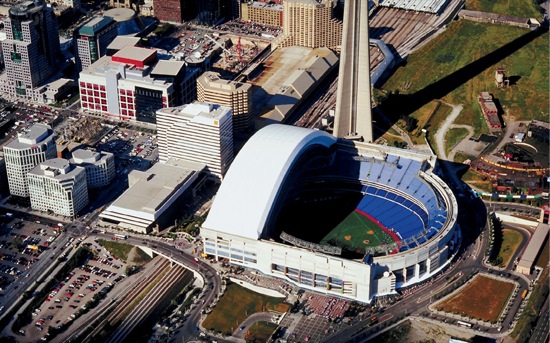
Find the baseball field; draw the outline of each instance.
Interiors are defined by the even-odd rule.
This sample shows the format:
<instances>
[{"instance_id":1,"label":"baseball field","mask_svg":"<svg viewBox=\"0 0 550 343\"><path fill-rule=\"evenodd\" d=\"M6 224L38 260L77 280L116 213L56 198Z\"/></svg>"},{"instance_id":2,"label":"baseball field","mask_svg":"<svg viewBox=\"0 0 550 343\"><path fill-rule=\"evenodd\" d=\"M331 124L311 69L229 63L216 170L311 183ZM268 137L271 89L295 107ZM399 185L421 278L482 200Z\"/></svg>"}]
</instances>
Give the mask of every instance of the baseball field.
<instances>
[{"instance_id":1,"label":"baseball field","mask_svg":"<svg viewBox=\"0 0 550 343\"><path fill-rule=\"evenodd\" d=\"M374 218L362 211L355 209L321 240L320 244L338 246L346 250L359 253L363 253L371 247L382 246L394 243L398 241L398 237L390 230L386 228Z\"/></svg>"}]
</instances>

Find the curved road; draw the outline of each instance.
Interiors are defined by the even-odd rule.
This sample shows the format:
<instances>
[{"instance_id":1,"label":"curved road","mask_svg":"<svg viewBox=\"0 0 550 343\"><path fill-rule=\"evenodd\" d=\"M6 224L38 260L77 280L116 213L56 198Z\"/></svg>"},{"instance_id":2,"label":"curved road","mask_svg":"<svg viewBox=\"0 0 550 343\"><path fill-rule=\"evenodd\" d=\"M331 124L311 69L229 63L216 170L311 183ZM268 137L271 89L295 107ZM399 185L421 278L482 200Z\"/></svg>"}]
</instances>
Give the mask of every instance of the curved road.
<instances>
[{"instance_id":1,"label":"curved road","mask_svg":"<svg viewBox=\"0 0 550 343\"><path fill-rule=\"evenodd\" d=\"M445 120L441 126L437 131L435 135L436 144L437 148L437 153L438 157L444 160L449 160L445 151L445 136L449 129L460 113L464 107L461 105L456 105L445 103L444 104L452 107L452 112Z\"/></svg>"}]
</instances>

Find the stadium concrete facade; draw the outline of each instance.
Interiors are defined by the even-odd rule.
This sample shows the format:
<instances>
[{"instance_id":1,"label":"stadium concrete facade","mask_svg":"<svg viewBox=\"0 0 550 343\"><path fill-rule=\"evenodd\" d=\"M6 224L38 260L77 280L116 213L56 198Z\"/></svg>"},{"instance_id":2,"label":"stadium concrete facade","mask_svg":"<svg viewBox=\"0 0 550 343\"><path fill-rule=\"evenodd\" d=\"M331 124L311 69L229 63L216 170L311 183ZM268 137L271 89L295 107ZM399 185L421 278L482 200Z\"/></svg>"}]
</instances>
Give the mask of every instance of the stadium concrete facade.
<instances>
[{"instance_id":1,"label":"stadium concrete facade","mask_svg":"<svg viewBox=\"0 0 550 343\"><path fill-rule=\"evenodd\" d=\"M242 148L229 169L214 200L209 214L201 229L205 253L218 259L226 259L232 264L254 269L266 274L293 282L301 287L368 303L374 296L394 293L397 289L415 284L436 274L448 264L458 247L460 237L457 221L457 202L450 189L437 175L437 160L435 156L425 153L339 139L325 132L292 126L273 124L258 131ZM337 210L338 204L351 202L351 212L362 211L368 213L392 241L373 245L365 243L362 247L346 245L346 240L352 241L348 234L342 242L319 239L319 231L331 231L322 227L324 222L341 223L344 213L350 209ZM287 208L297 204L298 208L291 220L281 220L290 212ZM307 220L300 220L299 216L314 219L309 226ZM301 211L306 207L314 210Z\"/></svg>"}]
</instances>

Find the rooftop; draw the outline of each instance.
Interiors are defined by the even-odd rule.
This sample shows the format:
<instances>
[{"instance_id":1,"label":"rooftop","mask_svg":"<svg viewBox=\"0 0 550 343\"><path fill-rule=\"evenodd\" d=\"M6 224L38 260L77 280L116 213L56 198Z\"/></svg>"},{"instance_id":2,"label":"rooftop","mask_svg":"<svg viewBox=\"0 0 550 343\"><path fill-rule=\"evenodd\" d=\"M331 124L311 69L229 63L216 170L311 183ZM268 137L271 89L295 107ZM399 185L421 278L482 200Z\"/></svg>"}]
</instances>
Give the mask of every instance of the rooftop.
<instances>
[{"instance_id":1,"label":"rooftop","mask_svg":"<svg viewBox=\"0 0 550 343\"><path fill-rule=\"evenodd\" d=\"M209 120L216 120L214 121L220 120L227 115L228 112L231 112L231 108L219 105L208 103L196 101L186 105L158 110L157 113L166 113L183 117L191 118L203 118Z\"/></svg>"},{"instance_id":2,"label":"rooftop","mask_svg":"<svg viewBox=\"0 0 550 343\"><path fill-rule=\"evenodd\" d=\"M93 36L95 35L105 27L109 25L115 21L112 18L108 17L94 17L87 22L83 24L79 30L79 34L81 35L88 36Z\"/></svg>"},{"instance_id":3,"label":"rooftop","mask_svg":"<svg viewBox=\"0 0 550 343\"><path fill-rule=\"evenodd\" d=\"M129 183L132 179L130 186L106 211L115 211L121 209L143 212L154 215L162 206L179 188L183 186L192 175L204 169L206 165L198 163L183 160L171 159L164 163L156 163L153 167L146 171L132 171L129 175Z\"/></svg>"},{"instance_id":4,"label":"rooftop","mask_svg":"<svg viewBox=\"0 0 550 343\"><path fill-rule=\"evenodd\" d=\"M151 73L151 74L158 75L162 75L177 76L181 69L185 67L185 63L183 61L167 60L159 60L159 61L153 69Z\"/></svg>"},{"instance_id":5,"label":"rooftop","mask_svg":"<svg viewBox=\"0 0 550 343\"><path fill-rule=\"evenodd\" d=\"M137 46L140 44L141 38L137 37L125 36L117 36L108 46L107 48L111 50L120 50L127 46Z\"/></svg>"},{"instance_id":6,"label":"rooftop","mask_svg":"<svg viewBox=\"0 0 550 343\"><path fill-rule=\"evenodd\" d=\"M86 149L77 149L72 152L72 157L71 162L79 165L87 163L95 163L113 154L106 152L101 152L101 153L94 151Z\"/></svg>"},{"instance_id":7,"label":"rooftop","mask_svg":"<svg viewBox=\"0 0 550 343\"><path fill-rule=\"evenodd\" d=\"M34 175L47 177L58 180L63 180L72 179L78 174L84 171L84 169L70 164L68 160L60 158L55 158L44 161L32 169L29 173Z\"/></svg>"},{"instance_id":8,"label":"rooftop","mask_svg":"<svg viewBox=\"0 0 550 343\"><path fill-rule=\"evenodd\" d=\"M25 149L37 144L41 142L51 135L53 135L53 131L49 125L39 123L35 123L29 128L19 133L17 139L12 141L4 146L14 149Z\"/></svg>"},{"instance_id":9,"label":"rooftop","mask_svg":"<svg viewBox=\"0 0 550 343\"><path fill-rule=\"evenodd\" d=\"M123 59L127 60L145 62L155 57L157 52L155 49L151 49L139 47L131 46L125 46L120 50L112 56L112 60L116 62L116 59Z\"/></svg>"},{"instance_id":10,"label":"rooftop","mask_svg":"<svg viewBox=\"0 0 550 343\"><path fill-rule=\"evenodd\" d=\"M136 12L134 10L126 8L115 8L107 10L103 15L111 18L118 22L125 21L131 19L135 16L136 16Z\"/></svg>"}]
</instances>

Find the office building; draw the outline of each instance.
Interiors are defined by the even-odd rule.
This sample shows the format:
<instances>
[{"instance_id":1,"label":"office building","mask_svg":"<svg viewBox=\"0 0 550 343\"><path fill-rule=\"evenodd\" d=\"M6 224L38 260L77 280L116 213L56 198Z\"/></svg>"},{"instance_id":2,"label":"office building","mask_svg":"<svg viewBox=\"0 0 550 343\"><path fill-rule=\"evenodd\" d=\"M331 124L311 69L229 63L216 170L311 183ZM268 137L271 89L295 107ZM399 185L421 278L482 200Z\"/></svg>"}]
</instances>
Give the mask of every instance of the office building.
<instances>
[{"instance_id":1,"label":"office building","mask_svg":"<svg viewBox=\"0 0 550 343\"><path fill-rule=\"evenodd\" d=\"M232 111L229 107L195 101L197 102L179 107L164 109L157 111L157 132L159 151L159 161L164 162L172 158L181 159L206 164L206 171L216 179L222 179L233 159L233 144Z\"/></svg>"},{"instance_id":2,"label":"office building","mask_svg":"<svg viewBox=\"0 0 550 343\"><path fill-rule=\"evenodd\" d=\"M57 154L54 133L50 126L38 123L20 133L16 139L6 144L3 148L9 187L11 195L25 197L29 196L27 177L27 173L37 165L42 162L48 159L55 158Z\"/></svg>"},{"instance_id":3,"label":"office building","mask_svg":"<svg viewBox=\"0 0 550 343\"><path fill-rule=\"evenodd\" d=\"M117 36L117 28L116 21L109 17L94 17L82 25L75 33L74 38L76 50L76 60L77 70L80 71L87 68L102 56L106 55L108 46Z\"/></svg>"},{"instance_id":4,"label":"office building","mask_svg":"<svg viewBox=\"0 0 550 343\"><path fill-rule=\"evenodd\" d=\"M23 1L12 6L8 12L8 16L5 20L4 25L7 39L2 42L2 46L7 77L5 87L8 96L31 100L40 101L42 96L39 86L44 85L58 70L61 55L57 20L53 10L40 1Z\"/></svg>"},{"instance_id":5,"label":"office building","mask_svg":"<svg viewBox=\"0 0 550 343\"><path fill-rule=\"evenodd\" d=\"M107 186L113 179L115 175L115 167L114 154L107 152L100 152L84 149L78 149L72 152L72 157L69 161L73 164L85 168L88 188L97 188Z\"/></svg>"},{"instance_id":6,"label":"office building","mask_svg":"<svg viewBox=\"0 0 550 343\"><path fill-rule=\"evenodd\" d=\"M204 72L197 80L197 100L201 102L206 102L213 103L231 108L233 113L233 132L239 132L244 131L249 129L251 124L251 114L250 116L251 102L250 96L251 90L251 84L222 79L219 73L211 72Z\"/></svg>"},{"instance_id":7,"label":"office building","mask_svg":"<svg viewBox=\"0 0 550 343\"><path fill-rule=\"evenodd\" d=\"M234 0L201 0L197 1L198 11L196 19L198 23L202 25L213 26L218 24L224 21L231 20L238 12L238 3Z\"/></svg>"},{"instance_id":8,"label":"office building","mask_svg":"<svg viewBox=\"0 0 550 343\"><path fill-rule=\"evenodd\" d=\"M326 47L330 48L339 46L342 41L342 22L334 17L333 12L337 2L334 0L288 0L283 2L283 34L275 43L279 47L297 46L301 46L313 48Z\"/></svg>"},{"instance_id":9,"label":"office building","mask_svg":"<svg viewBox=\"0 0 550 343\"><path fill-rule=\"evenodd\" d=\"M84 110L104 116L121 120L138 121L155 123L155 114L158 109L180 105L191 101L196 98L196 79L198 75L199 69L186 67L182 61L166 60L158 60L156 50L132 46L126 46L111 56L103 56L88 68L80 72L79 84L81 105Z\"/></svg>"},{"instance_id":10,"label":"office building","mask_svg":"<svg viewBox=\"0 0 550 343\"><path fill-rule=\"evenodd\" d=\"M30 199L32 209L46 212L50 211L56 214L74 218L88 203L88 193L86 181L86 170L82 167L71 165L67 159L55 158L43 162L32 169L28 174L28 179Z\"/></svg>"},{"instance_id":11,"label":"office building","mask_svg":"<svg viewBox=\"0 0 550 343\"><path fill-rule=\"evenodd\" d=\"M197 13L197 5L195 1L175 0L152 0L153 6L154 16L158 19L162 21L175 22L180 23L186 20L190 20L195 18Z\"/></svg>"}]
</instances>

